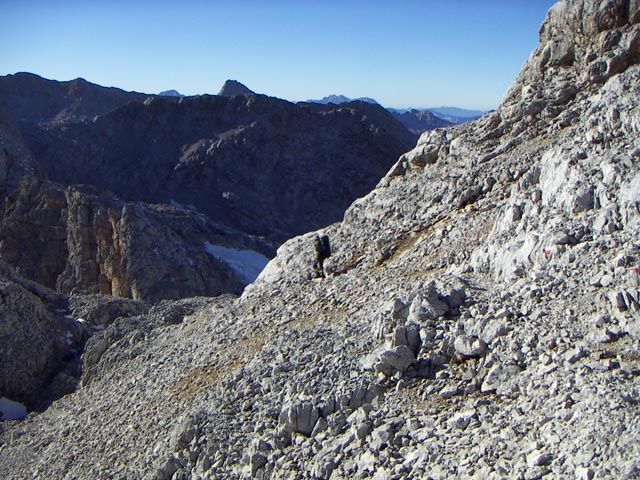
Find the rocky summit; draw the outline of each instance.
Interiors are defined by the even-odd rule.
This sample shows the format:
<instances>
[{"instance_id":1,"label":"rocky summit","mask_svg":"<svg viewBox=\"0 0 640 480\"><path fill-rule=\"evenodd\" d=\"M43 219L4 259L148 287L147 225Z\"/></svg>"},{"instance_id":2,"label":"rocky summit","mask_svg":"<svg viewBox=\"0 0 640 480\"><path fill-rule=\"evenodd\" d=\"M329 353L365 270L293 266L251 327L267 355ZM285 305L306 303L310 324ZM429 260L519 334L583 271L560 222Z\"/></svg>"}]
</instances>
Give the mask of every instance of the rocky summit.
<instances>
[{"instance_id":1,"label":"rocky summit","mask_svg":"<svg viewBox=\"0 0 640 480\"><path fill-rule=\"evenodd\" d=\"M221 88L218 95L223 96L231 97L241 95L253 94L255 93L243 84L235 80L227 80Z\"/></svg>"},{"instance_id":2,"label":"rocky summit","mask_svg":"<svg viewBox=\"0 0 640 480\"><path fill-rule=\"evenodd\" d=\"M640 478L640 143L640 2L617 0L561 0L551 9L540 33L540 42L498 109L473 122L423 134L415 148L403 155L369 194L352 203L341 222L287 241L259 277L242 295L186 299L133 309L104 307L100 316L95 302L67 305L68 317L113 318L91 336L81 357L82 378L78 388L39 413L0 424L0 475L4 478L144 478L167 479L228 478L374 478L378 479L453 478ZM48 312L28 306L53 301L46 291L14 276L12 291L4 289L2 309L27 308L44 318ZM333 254L325 261L326 279L312 276L315 234L329 235Z\"/></svg>"}]
</instances>

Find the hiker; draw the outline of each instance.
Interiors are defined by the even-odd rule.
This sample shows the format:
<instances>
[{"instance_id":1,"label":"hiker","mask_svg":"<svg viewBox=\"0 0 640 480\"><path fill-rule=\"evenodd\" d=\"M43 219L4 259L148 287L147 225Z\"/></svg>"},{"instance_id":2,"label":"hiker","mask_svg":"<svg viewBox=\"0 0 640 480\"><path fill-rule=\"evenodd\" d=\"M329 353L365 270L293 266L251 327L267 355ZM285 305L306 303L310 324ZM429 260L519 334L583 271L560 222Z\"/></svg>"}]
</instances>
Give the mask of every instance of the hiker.
<instances>
[{"instance_id":1,"label":"hiker","mask_svg":"<svg viewBox=\"0 0 640 480\"><path fill-rule=\"evenodd\" d=\"M322 236L318 235L317 234L314 240L315 255L316 255L314 264L313 266L316 278L325 278L324 267L324 260L330 257L331 253L329 238L326 234Z\"/></svg>"}]
</instances>

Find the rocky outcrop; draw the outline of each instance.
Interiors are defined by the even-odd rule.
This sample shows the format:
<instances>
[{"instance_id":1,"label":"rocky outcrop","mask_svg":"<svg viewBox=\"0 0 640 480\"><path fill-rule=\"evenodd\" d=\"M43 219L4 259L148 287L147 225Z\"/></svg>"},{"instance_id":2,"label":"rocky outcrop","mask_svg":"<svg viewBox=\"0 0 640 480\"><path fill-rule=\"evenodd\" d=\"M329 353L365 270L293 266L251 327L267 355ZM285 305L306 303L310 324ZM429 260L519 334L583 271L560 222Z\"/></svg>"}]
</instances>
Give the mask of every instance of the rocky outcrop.
<instances>
[{"instance_id":1,"label":"rocky outcrop","mask_svg":"<svg viewBox=\"0 0 640 480\"><path fill-rule=\"evenodd\" d=\"M176 203L194 208L217 222L249 234L265 236L276 246L291 236L323 226L340 219L346 208L354 199L368 192L386 171L394 158L414 144L416 138L379 106L357 103L338 106L295 105L285 101L260 95L241 95L232 97L214 96L187 97L179 100L156 97L143 104L133 103L88 123L28 130L26 138L50 179L65 184L90 184L105 188L128 200L139 200L152 203Z\"/></svg>"},{"instance_id":2,"label":"rocky outcrop","mask_svg":"<svg viewBox=\"0 0 640 480\"><path fill-rule=\"evenodd\" d=\"M424 134L415 149L403 156L371 193L351 205L343 221L317 232L331 236L332 255L325 263L326 279L312 278L314 232L286 242L261 276L238 299L182 300L193 307L176 325L145 315L108 326L85 359L91 372L84 387L1 433L0 474L6 477L247 478L545 478L638 478L640 383L638 289L639 284L637 123L640 66L635 63L603 80L584 77L581 69L565 63L538 75L540 97L530 97L521 87L496 111L470 124ZM612 59L599 45L609 36L621 39L638 31L638 4L605 0L564 0L551 11L543 28L543 43L524 68L526 72L542 58L547 33L570 21L575 38L574 62L580 62L581 48ZM553 110L559 77L585 78L577 94Z\"/></svg>"},{"instance_id":3,"label":"rocky outcrop","mask_svg":"<svg viewBox=\"0 0 640 480\"><path fill-rule=\"evenodd\" d=\"M29 410L43 410L54 400L75 390L82 372L80 355L84 353L85 343L90 336L110 325L117 319L148 313L150 306L141 302L109 296L89 295L75 295L68 297L21 276L4 263L0 263L0 337L3 347L0 353L0 392L2 397L25 403ZM171 311L184 315L187 310L178 312L176 306L169 309L156 308L156 311ZM163 319L176 317L166 314Z\"/></svg>"},{"instance_id":4,"label":"rocky outcrop","mask_svg":"<svg viewBox=\"0 0 640 480\"><path fill-rule=\"evenodd\" d=\"M0 341L4 347L0 350L0 390L2 396L26 404L28 408L37 408L46 403L47 398L43 393L47 387L51 388L52 380L74 356L79 354L88 333L82 326L70 319L60 317L49 311L37 293L45 293L45 298L51 299L55 295L52 291L47 295L41 287L33 293L27 289L29 283L16 277L14 273L7 275L6 265L0 275ZM55 388L60 388L60 378Z\"/></svg>"},{"instance_id":5,"label":"rocky outcrop","mask_svg":"<svg viewBox=\"0 0 640 480\"><path fill-rule=\"evenodd\" d=\"M186 96L182 94L181 93L174 89L169 89L171 90L166 90L159 93L158 94L159 96L172 97L182 97Z\"/></svg>"},{"instance_id":6,"label":"rocky outcrop","mask_svg":"<svg viewBox=\"0 0 640 480\"><path fill-rule=\"evenodd\" d=\"M195 295L215 295L228 292L240 292L247 281L232 266L207 252L207 244L224 245L238 249L268 251L261 243L215 225L203 216L188 210L167 206L154 206L124 202L108 193L91 187L63 187L58 184L26 177L19 188L7 197L5 215L0 234L0 256L23 276L64 293L98 293L151 301Z\"/></svg>"}]
</instances>

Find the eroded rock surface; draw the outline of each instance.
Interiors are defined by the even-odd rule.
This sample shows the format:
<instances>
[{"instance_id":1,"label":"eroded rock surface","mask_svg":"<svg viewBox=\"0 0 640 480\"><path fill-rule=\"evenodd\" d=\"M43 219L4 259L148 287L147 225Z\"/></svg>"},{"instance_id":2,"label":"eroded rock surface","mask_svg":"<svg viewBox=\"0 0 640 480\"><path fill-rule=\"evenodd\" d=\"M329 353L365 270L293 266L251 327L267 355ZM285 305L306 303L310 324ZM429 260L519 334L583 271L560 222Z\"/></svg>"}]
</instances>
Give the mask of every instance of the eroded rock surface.
<instances>
[{"instance_id":1,"label":"eroded rock surface","mask_svg":"<svg viewBox=\"0 0 640 480\"><path fill-rule=\"evenodd\" d=\"M268 248L260 242L216 225L202 215L176 207L125 202L104 191L89 186L64 187L56 183L25 177L19 188L7 196L4 219L0 233L0 256L22 275L64 293L98 293L149 301L190 296L195 294L210 295L241 291L247 281L231 266L207 252L206 244L220 244L248 250L261 250L268 254Z\"/></svg>"}]
</instances>

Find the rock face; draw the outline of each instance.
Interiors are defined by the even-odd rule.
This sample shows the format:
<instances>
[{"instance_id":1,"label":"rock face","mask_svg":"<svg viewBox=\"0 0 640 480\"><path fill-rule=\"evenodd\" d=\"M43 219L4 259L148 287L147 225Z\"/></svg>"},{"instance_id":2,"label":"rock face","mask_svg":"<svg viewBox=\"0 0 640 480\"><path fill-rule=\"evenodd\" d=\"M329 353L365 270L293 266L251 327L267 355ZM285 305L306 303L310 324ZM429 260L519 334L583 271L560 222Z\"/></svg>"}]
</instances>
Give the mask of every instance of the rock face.
<instances>
[{"instance_id":1,"label":"rock face","mask_svg":"<svg viewBox=\"0 0 640 480\"><path fill-rule=\"evenodd\" d=\"M254 94L254 92L247 87L241 83L235 80L227 80L219 91L218 95L222 96L231 97L235 96L242 95Z\"/></svg>"},{"instance_id":2,"label":"rock face","mask_svg":"<svg viewBox=\"0 0 640 480\"><path fill-rule=\"evenodd\" d=\"M0 256L22 275L63 293L99 293L149 301L196 295L215 295L227 292L240 292L246 282L232 266L207 253L206 244L225 245L240 249L269 251L261 243L215 225L205 217L185 209L159 205L155 206L124 202L108 193L88 186L63 187L58 184L26 177L19 188L7 196L4 220L0 233Z\"/></svg>"},{"instance_id":3,"label":"rock face","mask_svg":"<svg viewBox=\"0 0 640 480\"><path fill-rule=\"evenodd\" d=\"M0 126L0 184L2 221L0 225L0 258L9 264L20 274L47 287L66 293L99 293L152 301L196 295L214 295L230 292L239 293L248 281L240 264L220 255L212 255L212 246L229 249L233 252L249 252L261 258L272 255L272 249L263 242L215 224L202 215L184 208L122 201L108 192L86 186L64 186L47 180L14 127L5 121Z\"/></svg>"},{"instance_id":4,"label":"rock face","mask_svg":"<svg viewBox=\"0 0 640 480\"><path fill-rule=\"evenodd\" d=\"M57 316L48 310L43 300L48 301L62 300L56 294L41 287L36 287L17 276L2 264L0 271L0 338L3 347L0 351L0 390L2 396L24 403L30 408L39 408L47 399L43 392L51 383L54 376L79 353L79 349L88 335L82 326L70 319Z\"/></svg>"},{"instance_id":5,"label":"rock face","mask_svg":"<svg viewBox=\"0 0 640 480\"><path fill-rule=\"evenodd\" d=\"M633 38L640 35L638 2L603 0L563 0L552 9L542 29L541 41L500 109L472 123L423 134L416 148L404 155L370 194L352 204L342 220L318 233L331 235L333 254L326 262L327 279L312 278L314 232L286 242L259 278L239 298L191 299L165 304L146 314L117 321L91 340L83 359L87 376L82 386L41 413L6 425L0 435L0 475L7 478L43 477L194 478L638 478L640 428L640 325L639 165L640 71ZM160 320L165 309L173 311L168 322Z\"/></svg>"},{"instance_id":6,"label":"rock face","mask_svg":"<svg viewBox=\"0 0 640 480\"><path fill-rule=\"evenodd\" d=\"M368 192L388 169L392 160L414 144L416 138L379 106L357 103L338 106L297 105L281 100L258 95L240 95L232 97L214 96L187 97L179 100L156 97L143 104L131 103L91 122L57 127L28 129L26 140L50 179L65 184L90 184L105 188L128 200L139 200L152 203L173 203L193 207L215 221L252 235L266 236L276 246L291 236L315 229L340 219L346 208L354 199Z\"/></svg>"}]
</instances>

